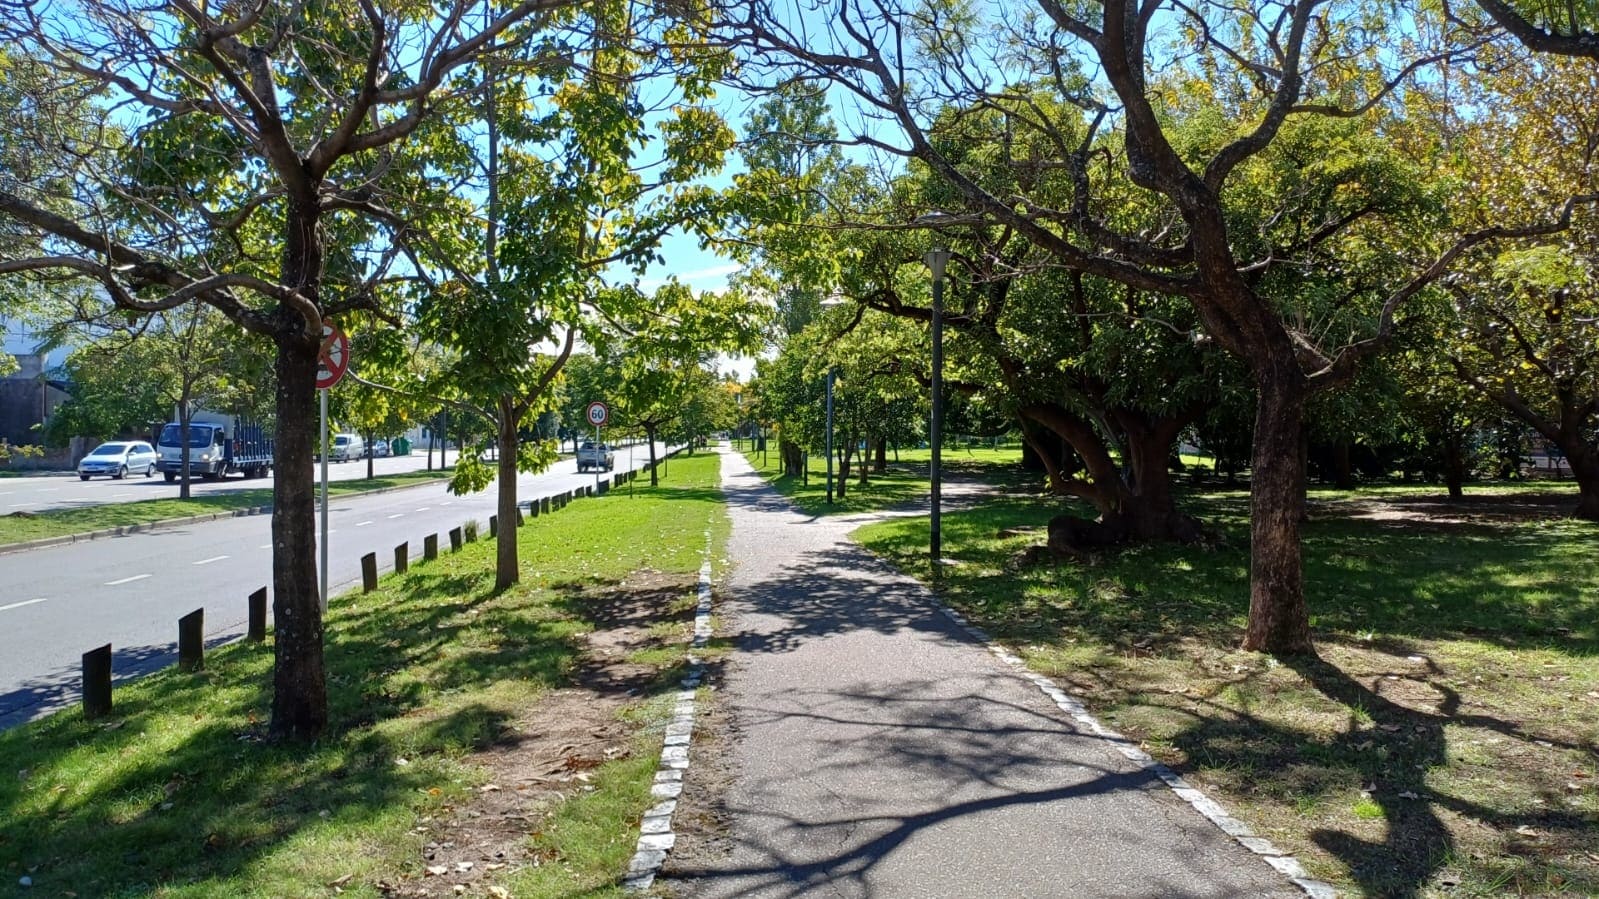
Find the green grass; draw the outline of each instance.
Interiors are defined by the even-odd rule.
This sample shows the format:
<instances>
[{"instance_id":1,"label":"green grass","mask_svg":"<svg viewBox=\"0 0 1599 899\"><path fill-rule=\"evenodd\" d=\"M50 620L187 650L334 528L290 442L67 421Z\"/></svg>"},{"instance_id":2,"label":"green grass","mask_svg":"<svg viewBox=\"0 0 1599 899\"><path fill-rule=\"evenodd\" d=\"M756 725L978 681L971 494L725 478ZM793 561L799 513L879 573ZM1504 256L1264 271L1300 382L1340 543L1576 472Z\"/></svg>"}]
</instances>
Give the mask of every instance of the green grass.
<instances>
[{"instance_id":1,"label":"green grass","mask_svg":"<svg viewBox=\"0 0 1599 899\"><path fill-rule=\"evenodd\" d=\"M1199 784L1261 833L1303 860L1314 874L1358 895L1433 895L1456 885L1450 895L1599 895L1599 573L1599 527L1552 516L1505 491L1523 512L1489 516L1477 508L1430 520L1356 518L1374 498L1402 493L1383 489L1317 508L1305 529L1306 590L1322 660L1276 660L1238 650L1248 604L1247 500L1242 494L1209 494L1190 500L1190 509L1221 529L1228 543L1216 550L1171 546L1136 547L1093 563L1015 567L1019 551L1043 540L1043 527L1061 503L1011 497L945 516L944 551L961 562L942 571L941 595L1021 653L1030 666L1064 681L1110 723ZM926 519L897 519L861 528L856 539L912 574L925 575ZM1002 528L1037 525L1034 536L1002 536Z\"/></svg>"},{"instance_id":2,"label":"green grass","mask_svg":"<svg viewBox=\"0 0 1599 899\"><path fill-rule=\"evenodd\" d=\"M156 499L125 503L111 503L80 508L58 509L23 515L0 516L0 545L89 532L107 528L142 524L197 515L268 506L272 503L273 492L270 486L194 497L188 500L174 499ZM448 478L448 471L421 471L358 480L330 481L329 490L331 496L343 496L386 488L419 485Z\"/></svg>"},{"instance_id":3,"label":"green grass","mask_svg":"<svg viewBox=\"0 0 1599 899\"><path fill-rule=\"evenodd\" d=\"M523 583L501 594L492 592L493 544L484 541L384 580L377 592L335 597L326 629L332 728L317 744L280 746L261 741L270 708L271 648L237 643L211 652L203 674L160 673L117 688L113 718L87 723L75 709L0 734L0 877L8 885L30 875L35 896L329 897L337 880L347 896L377 897L380 884L421 878L422 821L441 820L468 805L487 775L474 754L502 744L547 691L568 684L588 630L636 572L691 585L711 530L718 555L729 530L717 491L717 457L677 460L662 487L578 501L557 515L530 519L521 534ZM626 719L640 728L634 753L595 769L589 785L529 826L540 867L492 874L519 896L617 895L647 796L681 653L658 656L658 685L631 702ZM692 588L682 588L674 609L692 605Z\"/></svg>"},{"instance_id":4,"label":"green grass","mask_svg":"<svg viewBox=\"0 0 1599 899\"><path fill-rule=\"evenodd\" d=\"M929 449L908 449L888 453L888 471L883 473L868 472L868 485L860 485L858 466L854 465L843 497L829 504L826 497L826 458L819 455L810 456L808 481L783 475L777 445L773 439L766 454L746 449L744 455L762 476L806 514L819 515L857 513L896 506L925 498L931 489L928 471L931 453ZM946 449L941 460L946 479L972 479L1029 482L1037 479L1019 469L1021 448L1012 446L995 449L985 447Z\"/></svg>"}]
</instances>

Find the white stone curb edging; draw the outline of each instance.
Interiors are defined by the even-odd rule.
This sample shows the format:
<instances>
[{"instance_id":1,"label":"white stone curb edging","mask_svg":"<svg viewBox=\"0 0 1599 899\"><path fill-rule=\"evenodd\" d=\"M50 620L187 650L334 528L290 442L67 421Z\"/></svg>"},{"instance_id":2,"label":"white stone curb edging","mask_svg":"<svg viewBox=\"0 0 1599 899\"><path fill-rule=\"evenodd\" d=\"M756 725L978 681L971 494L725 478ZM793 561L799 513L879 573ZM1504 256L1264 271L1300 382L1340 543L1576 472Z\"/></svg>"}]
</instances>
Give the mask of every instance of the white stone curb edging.
<instances>
[{"instance_id":1,"label":"white stone curb edging","mask_svg":"<svg viewBox=\"0 0 1599 899\"><path fill-rule=\"evenodd\" d=\"M1295 857L1283 852L1266 839L1256 836L1248 825L1227 813L1225 809L1121 734L1106 727L1090 714L1081 701L1066 692L1050 679L1028 669L1022 659L992 639L987 632L969 622L960 613L935 600L938 609L999 659L1037 687L1076 723L1110 742L1122 755L1158 777L1180 798L1240 845L1286 876L1311 899L1336 899L1338 893L1330 884L1311 878Z\"/></svg>"},{"instance_id":2,"label":"white stone curb edging","mask_svg":"<svg viewBox=\"0 0 1599 899\"><path fill-rule=\"evenodd\" d=\"M712 634L711 618L712 600L711 586L712 566L708 544L706 560L699 571L698 593L688 675L681 681L671 720L666 729L660 764L651 787L651 795L657 801L645 814L641 822L639 840L623 883L625 891L634 892L648 889L675 843L676 835L672 830L672 820L683 786L683 778L689 764L689 747L694 725L696 692L703 677L703 662L693 651L703 649Z\"/></svg>"}]
</instances>

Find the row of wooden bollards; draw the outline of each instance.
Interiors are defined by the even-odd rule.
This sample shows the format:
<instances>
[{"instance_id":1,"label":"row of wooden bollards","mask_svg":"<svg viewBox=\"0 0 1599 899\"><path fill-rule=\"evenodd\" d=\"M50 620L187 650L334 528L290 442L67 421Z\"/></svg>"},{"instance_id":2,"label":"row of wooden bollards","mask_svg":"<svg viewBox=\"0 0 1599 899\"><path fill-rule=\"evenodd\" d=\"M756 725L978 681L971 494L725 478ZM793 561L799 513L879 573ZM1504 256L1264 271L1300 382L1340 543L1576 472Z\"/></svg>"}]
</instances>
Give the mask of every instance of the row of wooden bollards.
<instances>
[{"instance_id":1,"label":"row of wooden bollards","mask_svg":"<svg viewBox=\"0 0 1599 899\"><path fill-rule=\"evenodd\" d=\"M85 718L92 718L108 714L112 707L112 645L108 643L82 654L82 701ZM178 619L178 668L183 671L194 672L204 669L204 609L200 608ZM261 642L266 639L267 619L267 587L260 587L247 597L248 617L246 641Z\"/></svg>"},{"instance_id":2,"label":"row of wooden bollards","mask_svg":"<svg viewBox=\"0 0 1599 899\"><path fill-rule=\"evenodd\" d=\"M112 647L109 643L82 654L82 702L85 718L92 718L109 714L112 708ZM528 502L526 518L520 505L517 511L517 526L524 524L527 516L534 518L560 510L577 498L605 495L611 486L619 486L636 478L640 470L615 474L612 479ZM178 668L192 673L204 668L204 611L202 607L179 619ZM248 595L247 642L262 642L267 638L267 587L262 587ZM361 559L363 593L376 590L378 580L377 553L367 553ZM394 571L403 574L409 568L409 541L393 547ZM467 541L467 531L463 526L448 530L451 552L460 552ZM423 559L434 560L439 554L439 536L430 533L423 538ZM498 515L489 518L489 536L498 534Z\"/></svg>"}]
</instances>

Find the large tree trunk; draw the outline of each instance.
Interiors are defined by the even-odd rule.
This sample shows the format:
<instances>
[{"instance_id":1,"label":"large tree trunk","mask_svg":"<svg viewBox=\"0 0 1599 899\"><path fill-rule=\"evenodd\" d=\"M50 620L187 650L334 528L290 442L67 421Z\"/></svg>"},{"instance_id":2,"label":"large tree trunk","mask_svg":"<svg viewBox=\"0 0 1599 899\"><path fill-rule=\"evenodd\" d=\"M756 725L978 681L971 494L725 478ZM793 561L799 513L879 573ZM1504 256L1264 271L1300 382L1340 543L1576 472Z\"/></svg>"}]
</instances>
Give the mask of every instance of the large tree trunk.
<instances>
[{"instance_id":1,"label":"large tree trunk","mask_svg":"<svg viewBox=\"0 0 1599 899\"><path fill-rule=\"evenodd\" d=\"M190 423L191 415L189 403L189 397L186 395L181 398L178 409L180 430L179 437L181 445L180 452L180 499L191 499L191 483L189 467L191 456L191 450L189 445Z\"/></svg>"},{"instance_id":2,"label":"large tree trunk","mask_svg":"<svg viewBox=\"0 0 1599 899\"><path fill-rule=\"evenodd\" d=\"M887 440L885 436L876 441L874 469L875 473L884 474L887 470Z\"/></svg>"},{"instance_id":3,"label":"large tree trunk","mask_svg":"<svg viewBox=\"0 0 1599 899\"><path fill-rule=\"evenodd\" d=\"M1024 438L1033 444L1056 492L1078 496L1092 503L1100 515L1101 533L1089 534L1089 528L1066 527L1065 521L1057 528L1063 536L1057 543L1079 533L1084 537L1084 549L1133 540L1195 542L1203 536L1199 522L1177 510L1167 467L1186 417L1149 421L1137 413L1119 411L1115 416L1126 437L1131 484L1124 478L1106 446L1105 438L1090 423L1059 406L1038 404L1024 408L1021 413L1043 430L1036 434L1024 427ZM1090 483L1059 470L1051 446L1057 439L1071 448L1089 473Z\"/></svg>"},{"instance_id":4,"label":"large tree trunk","mask_svg":"<svg viewBox=\"0 0 1599 899\"><path fill-rule=\"evenodd\" d=\"M1280 655L1314 654L1303 588L1302 551L1300 530L1305 510L1305 462L1302 450L1305 393L1297 367L1291 359L1279 367L1264 365L1257 377L1259 397L1254 437L1251 486L1251 540L1252 546L1249 619L1243 649Z\"/></svg>"},{"instance_id":5,"label":"large tree trunk","mask_svg":"<svg viewBox=\"0 0 1599 899\"><path fill-rule=\"evenodd\" d=\"M659 480L657 470L656 447L656 426L647 424L645 427L647 440L649 445L650 475L652 488L658 486Z\"/></svg>"},{"instance_id":6,"label":"large tree trunk","mask_svg":"<svg viewBox=\"0 0 1599 899\"><path fill-rule=\"evenodd\" d=\"M1578 518L1593 521L1599 521L1599 450L1586 444L1569 440L1562 448L1571 466L1580 491L1579 503L1573 514Z\"/></svg>"},{"instance_id":7,"label":"large tree trunk","mask_svg":"<svg viewBox=\"0 0 1599 899\"><path fill-rule=\"evenodd\" d=\"M1351 461L1351 442L1346 439L1338 439L1333 446L1333 463L1334 485L1338 490L1353 490L1355 486Z\"/></svg>"},{"instance_id":8,"label":"large tree trunk","mask_svg":"<svg viewBox=\"0 0 1599 899\"><path fill-rule=\"evenodd\" d=\"M499 416L497 440L498 460L497 510L498 522L495 591L502 591L519 581L519 568L517 534L517 460L519 445L518 421L513 402L503 396L499 402Z\"/></svg>"},{"instance_id":9,"label":"large tree trunk","mask_svg":"<svg viewBox=\"0 0 1599 899\"><path fill-rule=\"evenodd\" d=\"M805 473L805 460L803 451L799 445L787 439L783 439L779 441L784 476L792 477L803 477Z\"/></svg>"},{"instance_id":10,"label":"large tree trunk","mask_svg":"<svg viewBox=\"0 0 1599 899\"><path fill-rule=\"evenodd\" d=\"M275 446L273 536L274 638L274 692L270 733L275 739L307 741L317 739L326 728L328 717L322 619L318 581L313 453L318 427L316 380L321 334L307 335L308 322L286 302L278 307L277 360L277 432ZM315 199L300 197L289 200L282 282L313 302L318 302L323 263Z\"/></svg>"},{"instance_id":11,"label":"large tree trunk","mask_svg":"<svg viewBox=\"0 0 1599 899\"><path fill-rule=\"evenodd\" d=\"M274 686L271 733L277 739L313 740L324 731L328 716L323 649L323 623L319 604L313 452L317 423L315 384L318 342L295 334L280 338L276 364L277 386L277 424L274 473L274 510L272 515L274 610Z\"/></svg>"}]
</instances>

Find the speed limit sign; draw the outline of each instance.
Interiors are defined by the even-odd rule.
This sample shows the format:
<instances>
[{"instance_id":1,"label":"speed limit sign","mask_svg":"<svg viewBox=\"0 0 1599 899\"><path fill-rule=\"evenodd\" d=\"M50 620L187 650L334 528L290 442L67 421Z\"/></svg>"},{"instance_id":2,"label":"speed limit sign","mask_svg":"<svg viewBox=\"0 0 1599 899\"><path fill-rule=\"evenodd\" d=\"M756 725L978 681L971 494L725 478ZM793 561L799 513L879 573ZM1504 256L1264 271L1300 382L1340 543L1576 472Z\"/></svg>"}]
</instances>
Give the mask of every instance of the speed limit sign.
<instances>
[{"instance_id":1,"label":"speed limit sign","mask_svg":"<svg viewBox=\"0 0 1599 899\"><path fill-rule=\"evenodd\" d=\"M590 424L596 427L604 425L608 419L608 407L602 402L596 401L591 403L587 406L586 413L587 419Z\"/></svg>"}]
</instances>

